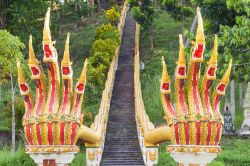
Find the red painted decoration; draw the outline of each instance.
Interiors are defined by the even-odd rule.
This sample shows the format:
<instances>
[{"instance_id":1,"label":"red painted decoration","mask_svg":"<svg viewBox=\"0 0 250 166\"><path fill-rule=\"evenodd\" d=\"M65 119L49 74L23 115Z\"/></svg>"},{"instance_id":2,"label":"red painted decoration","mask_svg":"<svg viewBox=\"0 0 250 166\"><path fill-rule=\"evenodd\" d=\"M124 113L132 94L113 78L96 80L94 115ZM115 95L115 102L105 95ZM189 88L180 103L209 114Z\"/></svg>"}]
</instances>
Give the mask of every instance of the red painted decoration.
<instances>
[{"instance_id":1,"label":"red painted decoration","mask_svg":"<svg viewBox=\"0 0 250 166\"><path fill-rule=\"evenodd\" d=\"M49 46L50 45L44 45L44 51L46 58L52 58L52 52Z\"/></svg>"},{"instance_id":2,"label":"red painted decoration","mask_svg":"<svg viewBox=\"0 0 250 166\"><path fill-rule=\"evenodd\" d=\"M178 70L178 74L181 76L185 76L185 67L179 67Z\"/></svg>"},{"instance_id":3,"label":"red painted decoration","mask_svg":"<svg viewBox=\"0 0 250 166\"><path fill-rule=\"evenodd\" d=\"M203 58L203 46L204 48L203 44L197 44L196 50L194 51L193 58L199 58L197 59Z\"/></svg>"},{"instance_id":4,"label":"red painted decoration","mask_svg":"<svg viewBox=\"0 0 250 166\"><path fill-rule=\"evenodd\" d=\"M28 86L25 84L20 84L20 88L23 92L27 92L28 90Z\"/></svg>"},{"instance_id":5,"label":"red painted decoration","mask_svg":"<svg viewBox=\"0 0 250 166\"><path fill-rule=\"evenodd\" d=\"M218 91L224 92L226 87L226 85L222 84L220 84L217 89L218 89Z\"/></svg>"},{"instance_id":6,"label":"red painted decoration","mask_svg":"<svg viewBox=\"0 0 250 166\"><path fill-rule=\"evenodd\" d=\"M35 67L31 67L32 76L33 75L39 75L39 70Z\"/></svg>"},{"instance_id":7,"label":"red painted decoration","mask_svg":"<svg viewBox=\"0 0 250 166\"><path fill-rule=\"evenodd\" d=\"M77 86L77 90L79 91L83 91L85 87L86 86L82 83L79 83Z\"/></svg>"},{"instance_id":8,"label":"red painted decoration","mask_svg":"<svg viewBox=\"0 0 250 166\"><path fill-rule=\"evenodd\" d=\"M62 67L62 71L63 75L69 75L70 73L70 68L68 67Z\"/></svg>"},{"instance_id":9,"label":"red painted decoration","mask_svg":"<svg viewBox=\"0 0 250 166\"><path fill-rule=\"evenodd\" d=\"M167 83L163 83L162 85L162 89L165 90L169 90L170 86L170 83L168 81Z\"/></svg>"},{"instance_id":10,"label":"red painted decoration","mask_svg":"<svg viewBox=\"0 0 250 166\"><path fill-rule=\"evenodd\" d=\"M210 67L208 70L207 74L210 76L215 76L215 68L214 67Z\"/></svg>"}]
</instances>

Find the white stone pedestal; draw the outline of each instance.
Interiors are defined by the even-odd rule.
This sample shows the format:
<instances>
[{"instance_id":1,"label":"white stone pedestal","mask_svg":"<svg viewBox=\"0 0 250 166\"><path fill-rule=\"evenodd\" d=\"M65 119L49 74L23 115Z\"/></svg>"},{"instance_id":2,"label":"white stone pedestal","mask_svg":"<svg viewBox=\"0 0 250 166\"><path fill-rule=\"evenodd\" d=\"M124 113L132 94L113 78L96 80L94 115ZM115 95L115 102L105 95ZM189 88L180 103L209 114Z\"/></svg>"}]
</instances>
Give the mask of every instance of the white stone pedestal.
<instances>
[{"instance_id":1,"label":"white stone pedestal","mask_svg":"<svg viewBox=\"0 0 250 166\"><path fill-rule=\"evenodd\" d=\"M217 157L217 156L221 151L221 150L220 146L215 146L195 145L170 145L168 146L167 146L166 150L171 156L175 161L184 166L188 166L192 165L199 166L205 166L211 162L211 161Z\"/></svg>"},{"instance_id":2,"label":"white stone pedestal","mask_svg":"<svg viewBox=\"0 0 250 166\"><path fill-rule=\"evenodd\" d=\"M74 158L76 153L74 152L69 152L67 153L31 153L29 154L30 156L35 162L38 166L43 166L43 161L46 160L55 160L56 166L64 166L70 163L71 163Z\"/></svg>"},{"instance_id":3,"label":"white stone pedestal","mask_svg":"<svg viewBox=\"0 0 250 166\"><path fill-rule=\"evenodd\" d=\"M248 85L246 94L244 104L243 106L244 110L244 120L241 128L239 132L240 135L250 135L250 82L248 82Z\"/></svg>"},{"instance_id":4,"label":"white stone pedestal","mask_svg":"<svg viewBox=\"0 0 250 166\"><path fill-rule=\"evenodd\" d=\"M177 162L185 166L189 166L190 164L194 164L198 166L205 166L209 163L214 159L217 157L217 153L198 152L197 153L185 152L184 152L171 152L170 154L173 159Z\"/></svg>"}]
</instances>

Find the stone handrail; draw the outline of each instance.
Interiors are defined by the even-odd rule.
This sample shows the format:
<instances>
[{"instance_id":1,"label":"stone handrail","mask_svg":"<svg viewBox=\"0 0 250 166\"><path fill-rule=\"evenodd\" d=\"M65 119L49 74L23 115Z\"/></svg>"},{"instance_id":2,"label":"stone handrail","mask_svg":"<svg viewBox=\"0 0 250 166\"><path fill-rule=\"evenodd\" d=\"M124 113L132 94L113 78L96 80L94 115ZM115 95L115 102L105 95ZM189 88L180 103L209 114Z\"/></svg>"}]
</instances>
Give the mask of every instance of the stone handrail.
<instances>
[{"instance_id":1,"label":"stone handrail","mask_svg":"<svg viewBox=\"0 0 250 166\"><path fill-rule=\"evenodd\" d=\"M142 96L140 78L140 64L139 45L140 29L140 25L136 24L135 42L135 46L134 51L135 51L134 62L134 89L135 103L135 107L137 127L138 136L142 152L145 165L152 165L157 164L158 160L158 143L170 140L170 128L166 125L155 128L154 124L151 122L145 110L144 104Z\"/></svg>"}]
</instances>

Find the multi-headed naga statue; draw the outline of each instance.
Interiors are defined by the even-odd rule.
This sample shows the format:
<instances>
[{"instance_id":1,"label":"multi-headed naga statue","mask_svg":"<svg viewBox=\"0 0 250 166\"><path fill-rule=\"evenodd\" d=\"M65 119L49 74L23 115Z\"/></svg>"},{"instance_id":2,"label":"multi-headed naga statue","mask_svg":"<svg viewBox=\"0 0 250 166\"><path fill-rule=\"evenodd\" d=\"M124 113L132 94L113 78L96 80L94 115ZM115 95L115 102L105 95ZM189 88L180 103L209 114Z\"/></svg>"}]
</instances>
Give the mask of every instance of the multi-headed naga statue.
<instances>
[{"instance_id":1,"label":"multi-headed naga statue","mask_svg":"<svg viewBox=\"0 0 250 166\"><path fill-rule=\"evenodd\" d=\"M36 85L36 99L34 103L29 86L24 77L21 69L20 62L17 63L18 71L18 81L21 95L24 96L24 101L26 113L23 117L23 124L25 137L27 144L26 148L28 153L39 152L78 152L79 148L75 145L78 138L81 138L87 142L92 143L98 143L101 138L101 131L95 131L81 124L83 120L83 115L81 112L81 107L83 100L86 81L87 60L85 60L84 66L81 74L75 86L73 95L72 89L73 85L73 71L71 65L69 51L69 32L67 35L64 54L61 63L61 73L62 77L60 78L60 71L58 63L58 55L51 37L49 25L50 13L50 8L46 14L43 33L43 47L44 53L43 62L47 64L48 68L48 82L46 85L46 80L41 67L35 55L32 45L32 36L30 36L29 45L29 54L28 65L31 72L31 79L35 81ZM62 94L61 92L60 81L62 81Z\"/></svg>"},{"instance_id":2,"label":"multi-headed naga statue","mask_svg":"<svg viewBox=\"0 0 250 166\"><path fill-rule=\"evenodd\" d=\"M179 55L175 72L175 97L176 109L172 106L170 98L171 89L170 84L170 78L168 74L166 65L163 59L163 70L161 84L161 96L167 122L171 129L171 139L172 145L167 148L168 152L206 152L219 153L221 150L218 145L221 138L223 122L223 118L220 112L219 107L221 98L225 95L225 91L228 84L232 65L232 59L230 62L226 71L221 80L219 80L212 94L211 91L212 82L216 79L217 61L218 51L217 53L218 44L217 37L215 34L214 47L210 59L207 64L202 80L200 80L200 63L203 62L203 54L205 47L205 38L203 30L203 23L199 7L197 10L198 22L198 26L196 36L196 41L192 43L193 45L191 52L189 64L186 75L186 62L183 43L181 34L179 37L180 48ZM185 79L186 81L186 88L185 85Z\"/></svg>"}]
</instances>

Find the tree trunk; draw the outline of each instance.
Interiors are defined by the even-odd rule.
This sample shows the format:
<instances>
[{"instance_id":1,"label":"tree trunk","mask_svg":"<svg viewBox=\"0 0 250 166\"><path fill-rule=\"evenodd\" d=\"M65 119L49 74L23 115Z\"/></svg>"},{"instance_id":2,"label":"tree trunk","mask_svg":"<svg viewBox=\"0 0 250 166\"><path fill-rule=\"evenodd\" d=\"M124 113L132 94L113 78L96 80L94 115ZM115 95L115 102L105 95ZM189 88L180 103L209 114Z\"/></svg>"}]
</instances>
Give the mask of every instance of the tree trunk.
<instances>
[{"instance_id":1,"label":"tree trunk","mask_svg":"<svg viewBox=\"0 0 250 166\"><path fill-rule=\"evenodd\" d=\"M240 108L242 108L243 104L243 83L241 82L239 82L239 96Z\"/></svg>"},{"instance_id":2,"label":"tree trunk","mask_svg":"<svg viewBox=\"0 0 250 166\"><path fill-rule=\"evenodd\" d=\"M14 97L15 93L13 80L13 76L11 72L10 76L11 78L11 87L12 103L12 145L11 149L12 153L14 153L16 148L15 141L15 137L16 133L15 128L15 109L14 105L15 95Z\"/></svg>"},{"instance_id":3,"label":"tree trunk","mask_svg":"<svg viewBox=\"0 0 250 166\"><path fill-rule=\"evenodd\" d=\"M150 40L150 45L152 51L154 49L153 36L153 26L152 28L153 24L152 26L151 24L150 30L149 34L150 32L149 36Z\"/></svg>"},{"instance_id":4,"label":"tree trunk","mask_svg":"<svg viewBox=\"0 0 250 166\"><path fill-rule=\"evenodd\" d=\"M75 1L74 6L74 11L77 12L78 10L78 6L77 1Z\"/></svg>"},{"instance_id":5,"label":"tree trunk","mask_svg":"<svg viewBox=\"0 0 250 166\"><path fill-rule=\"evenodd\" d=\"M101 7L100 0L97 0L98 8L99 13L101 11Z\"/></svg>"},{"instance_id":6,"label":"tree trunk","mask_svg":"<svg viewBox=\"0 0 250 166\"><path fill-rule=\"evenodd\" d=\"M234 122L235 116L235 88L234 90L235 86L235 81L233 80L231 80L230 85L230 100L231 110L233 122Z\"/></svg>"},{"instance_id":7,"label":"tree trunk","mask_svg":"<svg viewBox=\"0 0 250 166\"><path fill-rule=\"evenodd\" d=\"M192 25L190 29L190 33L191 31L193 33L195 30L197 23L198 18L197 15L196 15L193 21ZM189 40L191 39L187 39L185 45L186 48L190 47L189 46L191 41Z\"/></svg>"}]
</instances>

